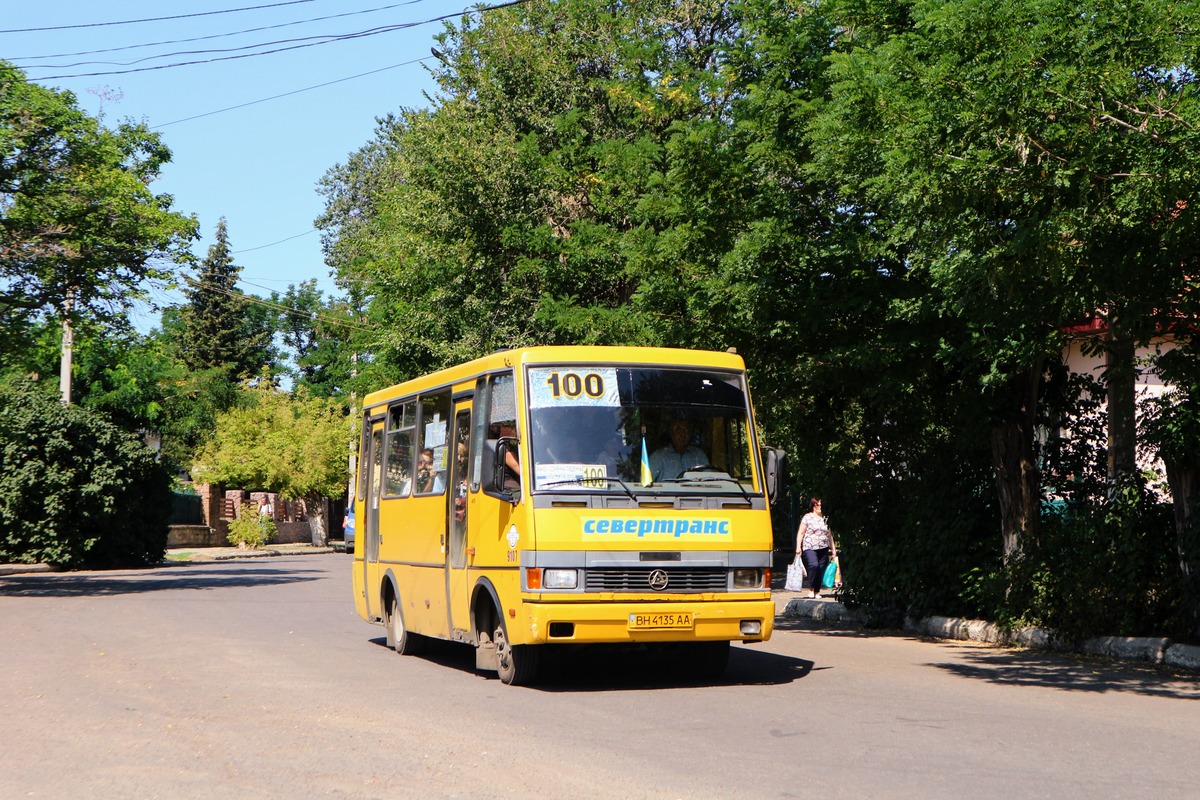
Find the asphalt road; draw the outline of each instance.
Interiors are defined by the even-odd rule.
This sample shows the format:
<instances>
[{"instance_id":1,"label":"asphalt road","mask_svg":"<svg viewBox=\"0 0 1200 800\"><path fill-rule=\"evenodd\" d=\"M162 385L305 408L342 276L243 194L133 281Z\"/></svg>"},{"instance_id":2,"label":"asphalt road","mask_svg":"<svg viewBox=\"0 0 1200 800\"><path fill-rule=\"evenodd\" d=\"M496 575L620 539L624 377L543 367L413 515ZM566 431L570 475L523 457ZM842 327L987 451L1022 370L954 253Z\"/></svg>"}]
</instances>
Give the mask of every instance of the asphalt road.
<instances>
[{"instance_id":1,"label":"asphalt road","mask_svg":"<svg viewBox=\"0 0 1200 800\"><path fill-rule=\"evenodd\" d=\"M591 653L557 660L544 684L531 688L504 687L493 675L475 674L469 648L442 644L423 657L400 657L383 647L383 629L362 623L352 610L348 555L329 554L181 566L134 572L19 575L0 579L0 798L779 798L858 797L1194 797L1200 777L1200 684L1151 669L959 643L922 642L905 636L826 630L783 619L769 644L736 647L726 677L716 684L696 685L662 670L648 673L646 660Z\"/></svg>"}]
</instances>

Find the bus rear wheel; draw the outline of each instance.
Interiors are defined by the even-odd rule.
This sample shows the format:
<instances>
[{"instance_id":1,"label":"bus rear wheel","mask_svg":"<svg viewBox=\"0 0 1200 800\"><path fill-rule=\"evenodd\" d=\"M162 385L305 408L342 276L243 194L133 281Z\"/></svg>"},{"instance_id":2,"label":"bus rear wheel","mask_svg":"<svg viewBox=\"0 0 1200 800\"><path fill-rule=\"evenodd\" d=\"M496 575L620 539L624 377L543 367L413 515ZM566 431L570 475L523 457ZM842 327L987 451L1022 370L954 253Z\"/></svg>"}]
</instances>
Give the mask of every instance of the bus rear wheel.
<instances>
[{"instance_id":1,"label":"bus rear wheel","mask_svg":"<svg viewBox=\"0 0 1200 800\"><path fill-rule=\"evenodd\" d=\"M397 597L393 597L390 602L386 627L387 633L387 645L395 650L398 655L412 655L420 651L423 641L422 637L407 630L404 624L399 601Z\"/></svg>"},{"instance_id":2,"label":"bus rear wheel","mask_svg":"<svg viewBox=\"0 0 1200 800\"><path fill-rule=\"evenodd\" d=\"M523 645L511 645L508 641L504 625L500 623L495 630L493 636L498 665L498 674L503 684L510 685L528 685L536 679L540 653L535 646Z\"/></svg>"}]
</instances>

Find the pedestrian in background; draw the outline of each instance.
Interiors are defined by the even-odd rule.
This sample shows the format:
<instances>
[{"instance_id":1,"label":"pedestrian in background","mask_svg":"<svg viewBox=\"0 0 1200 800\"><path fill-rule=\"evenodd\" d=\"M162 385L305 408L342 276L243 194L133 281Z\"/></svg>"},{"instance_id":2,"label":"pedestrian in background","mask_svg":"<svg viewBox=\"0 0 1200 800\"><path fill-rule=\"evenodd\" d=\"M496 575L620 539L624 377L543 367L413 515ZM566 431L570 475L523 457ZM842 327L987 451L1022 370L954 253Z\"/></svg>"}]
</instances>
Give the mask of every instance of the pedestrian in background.
<instances>
[{"instance_id":1,"label":"pedestrian in background","mask_svg":"<svg viewBox=\"0 0 1200 800\"><path fill-rule=\"evenodd\" d=\"M802 555L807 574L811 579L811 598L819 598L824 574L832 558L836 558L836 546L832 535L829 530L826 518L822 515L822 502L820 498L812 498L810 502L810 510L802 519L797 533L796 550L797 555Z\"/></svg>"}]
</instances>

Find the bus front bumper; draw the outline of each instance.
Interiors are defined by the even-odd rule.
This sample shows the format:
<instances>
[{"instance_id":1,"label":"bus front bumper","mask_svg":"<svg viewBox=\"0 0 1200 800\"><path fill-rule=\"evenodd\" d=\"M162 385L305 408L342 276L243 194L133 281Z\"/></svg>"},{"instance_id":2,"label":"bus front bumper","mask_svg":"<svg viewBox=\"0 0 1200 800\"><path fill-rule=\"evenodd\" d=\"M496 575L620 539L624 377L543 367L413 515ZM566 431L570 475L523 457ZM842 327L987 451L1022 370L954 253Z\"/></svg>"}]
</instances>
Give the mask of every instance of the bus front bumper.
<instances>
[{"instance_id":1,"label":"bus front bumper","mask_svg":"<svg viewBox=\"0 0 1200 800\"><path fill-rule=\"evenodd\" d=\"M521 607L527 624L523 632L527 634L524 643L629 643L711 641L734 641L757 642L769 640L772 632L775 613L774 600L764 599L696 602L687 600L644 602L632 601L612 602L551 602L525 601Z\"/></svg>"}]
</instances>

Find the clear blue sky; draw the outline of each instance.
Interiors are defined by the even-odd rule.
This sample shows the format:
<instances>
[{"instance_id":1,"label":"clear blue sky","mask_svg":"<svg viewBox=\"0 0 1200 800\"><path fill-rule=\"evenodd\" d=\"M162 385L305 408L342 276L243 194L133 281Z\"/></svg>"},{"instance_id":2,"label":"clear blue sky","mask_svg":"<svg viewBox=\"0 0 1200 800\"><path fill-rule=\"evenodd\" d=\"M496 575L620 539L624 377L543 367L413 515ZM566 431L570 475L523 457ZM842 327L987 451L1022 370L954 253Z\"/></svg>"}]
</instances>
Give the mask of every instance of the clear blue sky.
<instances>
[{"instance_id":1,"label":"clear blue sky","mask_svg":"<svg viewBox=\"0 0 1200 800\"><path fill-rule=\"evenodd\" d=\"M193 248L199 258L207 252L218 218L225 216L236 261L243 268L241 289L262 296L314 277L327 295L336 292L312 224L324 207L316 185L325 172L371 139L376 118L404 107L425 107L433 85L427 69L434 37L445 23L434 22L269 54L218 61L210 60L307 44L323 37L352 35L379 28L394 28L459 13L473 4L467 0L305 0L176 0L172 2L141 0L0 0L0 58L16 63L31 81L74 92L81 108L113 125L126 118L141 120L160 131L174 158L152 189L175 196L174 209L198 217L203 237ZM194 61L203 63L121 74L89 75ZM180 291L154 291L157 303L180 302ZM135 323L144 330L156 324L158 315L140 311ZM204 15L129 24L97 24L180 16ZM272 6L227 13L210 13L257 6ZM8 32L28 28L59 28L54 30Z\"/></svg>"}]
</instances>

